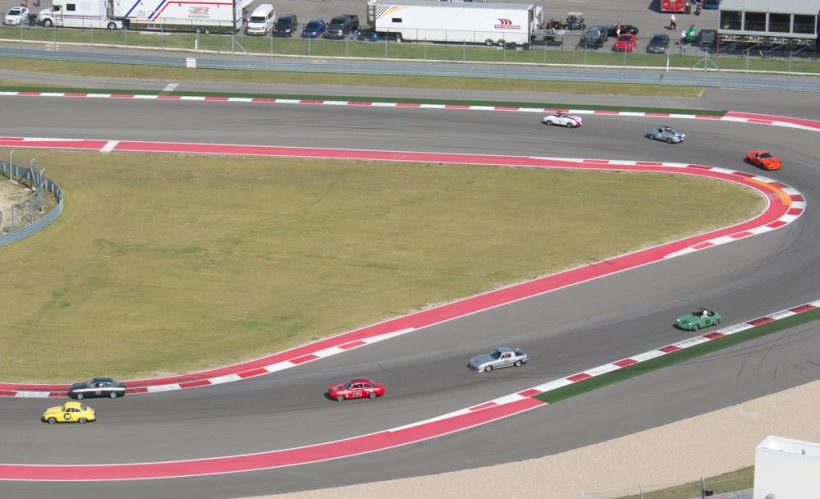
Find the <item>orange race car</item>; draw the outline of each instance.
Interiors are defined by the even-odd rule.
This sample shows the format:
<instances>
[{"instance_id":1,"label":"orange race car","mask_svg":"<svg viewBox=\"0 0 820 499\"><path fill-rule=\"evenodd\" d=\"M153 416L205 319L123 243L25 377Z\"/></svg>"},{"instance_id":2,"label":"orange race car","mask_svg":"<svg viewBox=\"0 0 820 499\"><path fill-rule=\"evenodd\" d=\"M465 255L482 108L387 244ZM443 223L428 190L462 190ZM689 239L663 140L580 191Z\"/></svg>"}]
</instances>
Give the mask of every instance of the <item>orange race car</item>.
<instances>
[{"instance_id":1,"label":"orange race car","mask_svg":"<svg viewBox=\"0 0 820 499\"><path fill-rule=\"evenodd\" d=\"M753 165L757 166L766 170L779 170L782 166L781 160L774 156L769 151L761 150L753 150L747 152L746 160Z\"/></svg>"}]
</instances>

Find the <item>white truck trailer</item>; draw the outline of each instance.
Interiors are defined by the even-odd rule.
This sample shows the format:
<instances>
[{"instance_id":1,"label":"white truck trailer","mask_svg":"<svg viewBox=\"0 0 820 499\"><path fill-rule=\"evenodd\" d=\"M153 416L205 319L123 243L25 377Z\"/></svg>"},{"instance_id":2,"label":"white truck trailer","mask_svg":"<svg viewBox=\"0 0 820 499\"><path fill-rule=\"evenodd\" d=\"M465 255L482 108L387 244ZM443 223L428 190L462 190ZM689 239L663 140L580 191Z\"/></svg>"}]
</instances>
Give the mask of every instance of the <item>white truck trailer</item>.
<instances>
[{"instance_id":1,"label":"white truck trailer","mask_svg":"<svg viewBox=\"0 0 820 499\"><path fill-rule=\"evenodd\" d=\"M38 22L44 26L49 27L55 26L60 27L89 28L105 28L111 30L120 29L124 26L122 21L114 19L110 0L53 0L50 8L41 10L38 14Z\"/></svg>"},{"instance_id":2,"label":"white truck trailer","mask_svg":"<svg viewBox=\"0 0 820 499\"><path fill-rule=\"evenodd\" d=\"M398 35L404 40L459 43L502 44L526 45L532 42L536 32L543 23L543 7L531 4L514 4L417 0L369 0L367 6L368 24L378 33Z\"/></svg>"},{"instance_id":3,"label":"white truck trailer","mask_svg":"<svg viewBox=\"0 0 820 499\"><path fill-rule=\"evenodd\" d=\"M167 0L98 0L102 1L113 1L113 13L115 18L123 20L130 29L138 29L192 31L199 33L224 32L236 32L242 28L244 21L244 13L253 0L214 0L174 2Z\"/></svg>"}]
</instances>

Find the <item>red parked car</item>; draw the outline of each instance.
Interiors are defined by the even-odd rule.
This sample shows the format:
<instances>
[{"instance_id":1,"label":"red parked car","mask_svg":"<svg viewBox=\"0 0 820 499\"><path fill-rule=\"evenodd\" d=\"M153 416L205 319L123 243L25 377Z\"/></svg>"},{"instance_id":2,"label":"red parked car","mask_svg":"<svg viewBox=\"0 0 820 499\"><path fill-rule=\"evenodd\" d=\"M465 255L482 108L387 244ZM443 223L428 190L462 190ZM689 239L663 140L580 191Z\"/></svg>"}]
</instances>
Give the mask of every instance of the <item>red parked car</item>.
<instances>
[{"instance_id":1,"label":"red parked car","mask_svg":"<svg viewBox=\"0 0 820 499\"><path fill-rule=\"evenodd\" d=\"M616 51L632 52L637 44L637 36L632 34L623 34L618 36L615 42L613 49Z\"/></svg>"},{"instance_id":2,"label":"red parked car","mask_svg":"<svg viewBox=\"0 0 820 499\"><path fill-rule=\"evenodd\" d=\"M344 384L336 384L328 386L328 396L336 401L341 402L348 399L369 398L373 399L385 395L385 387L379 382L366 379L352 379Z\"/></svg>"}]
</instances>

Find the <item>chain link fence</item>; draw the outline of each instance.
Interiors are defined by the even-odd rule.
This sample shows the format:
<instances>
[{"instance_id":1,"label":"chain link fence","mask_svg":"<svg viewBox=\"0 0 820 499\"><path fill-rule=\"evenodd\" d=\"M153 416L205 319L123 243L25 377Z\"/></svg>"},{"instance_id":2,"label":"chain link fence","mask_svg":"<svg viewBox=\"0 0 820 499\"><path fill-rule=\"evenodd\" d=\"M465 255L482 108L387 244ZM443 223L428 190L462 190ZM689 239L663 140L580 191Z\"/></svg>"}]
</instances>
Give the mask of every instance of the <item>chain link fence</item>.
<instances>
[{"instance_id":1,"label":"chain link fence","mask_svg":"<svg viewBox=\"0 0 820 499\"><path fill-rule=\"evenodd\" d=\"M531 44L498 43L506 34L498 33L491 41L484 32L452 30L442 33L450 42L445 44L425 41L421 31L414 37L404 30L406 40L391 34L374 38L364 34L352 34L343 40L289 38L243 36L236 34L202 34L173 31L160 24L151 32L81 28L49 28L27 25L0 28L0 40L46 43L46 50L59 50L60 44L71 44L129 49L142 48L239 55L295 56L498 63L515 63L656 68L661 70L682 69L725 70L820 74L820 54L816 43L796 40L767 38L756 41L719 41L712 46L698 46L681 41L677 32L667 31L670 40L668 48L663 53L652 53L647 49L651 35L640 35L636 46L624 51L615 51L615 36L610 36L602 43L586 43L583 32L562 30L549 35L541 35Z\"/></svg>"},{"instance_id":2,"label":"chain link fence","mask_svg":"<svg viewBox=\"0 0 820 499\"><path fill-rule=\"evenodd\" d=\"M702 478L698 481L682 485L676 484L657 484L637 485L633 488L617 490L606 492L582 492L579 496L583 499L735 499L753 499L753 492L752 488L754 479L753 468L746 468L741 470L723 475L707 478Z\"/></svg>"},{"instance_id":3,"label":"chain link fence","mask_svg":"<svg viewBox=\"0 0 820 499\"><path fill-rule=\"evenodd\" d=\"M0 160L0 182L8 182L13 185L0 185L0 247L16 242L37 232L48 226L63 212L63 194L60 188L44 175L45 169L38 166L35 159L30 160L28 168L13 163L14 151L10 151L8 161Z\"/></svg>"}]
</instances>

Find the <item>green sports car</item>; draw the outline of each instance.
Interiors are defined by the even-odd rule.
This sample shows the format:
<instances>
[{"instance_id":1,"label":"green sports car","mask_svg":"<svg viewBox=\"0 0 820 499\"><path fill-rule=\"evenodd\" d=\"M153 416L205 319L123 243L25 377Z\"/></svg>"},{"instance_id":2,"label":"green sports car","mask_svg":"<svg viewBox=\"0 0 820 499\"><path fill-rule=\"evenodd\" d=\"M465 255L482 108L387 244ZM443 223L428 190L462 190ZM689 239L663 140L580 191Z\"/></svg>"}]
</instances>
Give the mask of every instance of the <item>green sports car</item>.
<instances>
[{"instance_id":1,"label":"green sports car","mask_svg":"<svg viewBox=\"0 0 820 499\"><path fill-rule=\"evenodd\" d=\"M679 317L676 322L677 327L684 330L696 331L702 328L721 324L722 316L716 312L706 309L701 308L700 311L695 312Z\"/></svg>"}]
</instances>

